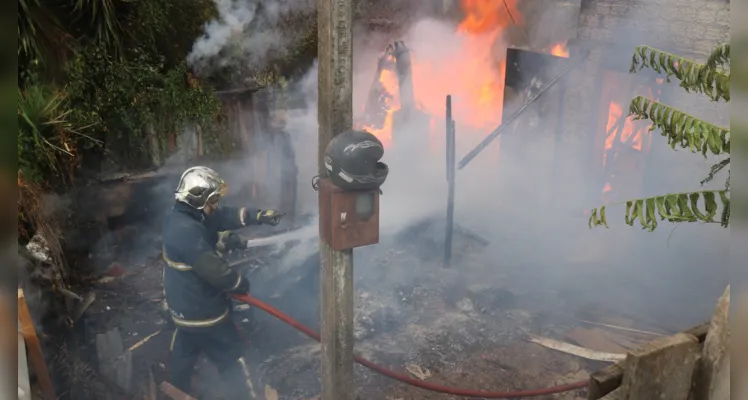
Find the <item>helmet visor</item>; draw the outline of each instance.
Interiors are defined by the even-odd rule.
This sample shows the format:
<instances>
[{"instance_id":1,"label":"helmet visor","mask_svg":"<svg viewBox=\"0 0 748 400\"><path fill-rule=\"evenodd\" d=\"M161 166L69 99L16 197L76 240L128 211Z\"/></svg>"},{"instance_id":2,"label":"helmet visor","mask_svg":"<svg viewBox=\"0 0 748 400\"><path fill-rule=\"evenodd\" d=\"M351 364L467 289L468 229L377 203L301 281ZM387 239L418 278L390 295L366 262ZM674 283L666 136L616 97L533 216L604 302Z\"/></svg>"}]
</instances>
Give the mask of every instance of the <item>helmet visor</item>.
<instances>
[{"instance_id":1,"label":"helmet visor","mask_svg":"<svg viewBox=\"0 0 748 400\"><path fill-rule=\"evenodd\" d=\"M226 183L222 180L218 183L218 187L214 192L209 195L207 199L206 204L212 205L215 204L223 197L228 193L228 187Z\"/></svg>"},{"instance_id":2,"label":"helmet visor","mask_svg":"<svg viewBox=\"0 0 748 400\"><path fill-rule=\"evenodd\" d=\"M220 180L218 187L216 191L217 194L222 197L228 194L228 185L222 180Z\"/></svg>"}]
</instances>

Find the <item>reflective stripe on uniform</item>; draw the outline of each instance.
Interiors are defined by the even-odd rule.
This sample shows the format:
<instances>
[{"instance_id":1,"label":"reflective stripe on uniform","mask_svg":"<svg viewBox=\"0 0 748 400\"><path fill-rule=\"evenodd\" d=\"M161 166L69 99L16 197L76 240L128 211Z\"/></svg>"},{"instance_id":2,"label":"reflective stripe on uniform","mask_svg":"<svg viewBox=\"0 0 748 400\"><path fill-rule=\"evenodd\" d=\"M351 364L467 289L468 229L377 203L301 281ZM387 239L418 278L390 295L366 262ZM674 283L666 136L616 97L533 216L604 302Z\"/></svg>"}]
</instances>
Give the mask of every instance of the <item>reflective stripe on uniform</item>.
<instances>
[{"instance_id":1,"label":"reflective stripe on uniform","mask_svg":"<svg viewBox=\"0 0 748 400\"><path fill-rule=\"evenodd\" d=\"M174 346L178 331L178 328L174 328L176 329L174 330L170 344L170 351L173 352Z\"/></svg>"},{"instance_id":2,"label":"reflective stripe on uniform","mask_svg":"<svg viewBox=\"0 0 748 400\"><path fill-rule=\"evenodd\" d=\"M228 291L232 291L238 289L242 282L242 275L238 273L237 274L237 280L233 287L229 289L228 290Z\"/></svg>"},{"instance_id":3,"label":"reflective stripe on uniform","mask_svg":"<svg viewBox=\"0 0 748 400\"><path fill-rule=\"evenodd\" d=\"M215 325L224 320L229 314L228 308L223 314L218 317L212 319L200 320L188 320L174 316L172 312L172 319L176 325L187 327L207 327Z\"/></svg>"},{"instance_id":4,"label":"reflective stripe on uniform","mask_svg":"<svg viewBox=\"0 0 748 400\"><path fill-rule=\"evenodd\" d=\"M243 356L238 359L238 362L240 365L244 374L246 381L247 384L250 391L250 398L254 400L258 397L257 396L255 392L247 365L245 360Z\"/></svg>"},{"instance_id":5,"label":"reflective stripe on uniform","mask_svg":"<svg viewBox=\"0 0 748 400\"><path fill-rule=\"evenodd\" d=\"M246 226L246 220L245 222L246 216L246 208L242 207L243 208L239 208L238 214L239 220L242 226Z\"/></svg>"},{"instance_id":6,"label":"reflective stripe on uniform","mask_svg":"<svg viewBox=\"0 0 748 400\"><path fill-rule=\"evenodd\" d=\"M188 265L183 263L179 263L172 260L168 257L164 248L162 248L162 256L167 265L172 268L179 271L187 271L192 270L192 267Z\"/></svg>"}]
</instances>

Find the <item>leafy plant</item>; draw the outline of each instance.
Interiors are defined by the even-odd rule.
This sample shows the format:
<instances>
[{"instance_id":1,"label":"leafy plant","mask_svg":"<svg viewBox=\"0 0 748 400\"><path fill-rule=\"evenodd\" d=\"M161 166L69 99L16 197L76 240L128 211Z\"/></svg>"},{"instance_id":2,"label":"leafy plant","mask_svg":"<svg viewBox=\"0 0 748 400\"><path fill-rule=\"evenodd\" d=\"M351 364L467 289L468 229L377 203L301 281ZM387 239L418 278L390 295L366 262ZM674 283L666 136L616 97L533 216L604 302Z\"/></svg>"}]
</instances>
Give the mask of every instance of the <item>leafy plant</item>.
<instances>
[{"instance_id":1,"label":"leafy plant","mask_svg":"<svg viewBox=\"0 0 748 400\"><path fill-rule=\"evenodd\" d=\"M688 59L647 46L640 46L636 48L632 61L630 72L637 72L646 67L660 73L664 73L669 83L672 76L680 81L680 86L686 90L704 94L716 101L721 100L730 101L730 80L729 71L722 68L725 64L729 63L729 43L716 48L710 57L708 64L700 64Z\"/></svg>"},{"instance_id":2,"label":"leafy plant","mask_svg":"<svg viewBox=\"0 0 748 400\"><path fill-rule=\"evenodd\" d=\"M73 11L73 23L79 23L84 26L86 31L95 41L101 45L109 46L117 52L121 50L121 44L122 37L125 33L119 18L119 13L123 11L124 6L133 1L131 0L70 0Z\"/></svg>"},{"instance_id":3,"label":"leafy plant","mask_svg":"<svg viewBox=\"0 0 748 400\"><path fill-rule=\"evenodd\" d=\"M45 175L50 173L67 180L71 177L72 169L79 161L78 144L82 139L96 144L96 140L82 133L70 120L70 112L68 99L65 93L55 90L52 86L36 83L32 83L24 89L18 88L18 156L19 166L27 178L33 181L39 181Z\"/></svg>"},{"instance_id":4,"label":"leafy plant","mask_svg":"<svg viewBox=\"0 0 748 400\"><path fill-rule=\"evenodd\" d=\"M164 142L168 134L179 134L187 124L196 124L211 132L218 121L221 111L220 102L213 91L200 85L188 85L188 69L184 63L172 68L165 68L164 59L140 51L126 59L114 59L105 57L99 47L91 46L80 51L69 64L67 70L70 81L66 88L75 109L74 118L84 124L96 124L94 136L104 142L109 148L121 147L128 149L118 158L133 165L140 165L148 160L148 153L153 150L147 146L146 128L151 127Z\"/></svg>"},{"instance_id":5,"label":"leafy plant","mask_svg":"<svg viewBox=\"0 0 748 400\"><path fill-rule=\"evenodd\" d=\"M60 20L57 10L42 4L41 0L18 0L18 48L17 53L20 65L27 63L37 64L45 60L55 63L63 61L72 44L72 37Z\"/></svg>"},{"instance_id":6,"label":"leafy plant","mask_svg":"<svg viewBox=\"0 0 748 400\"><path fill-rule=\"evenodd\" d=\"M196 37L202 33L203 25L217 12L213 0L188 0L177 2L166 0L63 0L54 2L38 0L19 0L18 18L19 22L19 96L33 96L37 88L25 89L26 75L35 75L34 81L57 94L62 101L58 108L66 110L56 132L71 136L66 126L88 126L87 134L97 141L81 141L75 156L76 163L85 157L95 167L96 160L108 158L123 162L127 167L142 167L146 152L154 152L153 141L144 140L146 128L164 151L166 139L181 132L186 124L198 124L205 135L221 135L221 106L212 88L190 82L184 59ZM18 150L26 155L27 169L36 171L33 175L52 173L50 159L60 159L64 146L57 146L61 139L45 134L35 136L26 132L37 132L31 128L19 133L29 146L42 136L53 145L35 146L34 158L28 148ZM40 164L39 168L30 168L37 158ZM205 138L207 143L216 142L212 136Z\"/></svg>"},{"instance_id":7,"label":"leafy plant","mask_svg":"<svg viewBox=\"0 0 748 400\"><path fill-rule=\"evenodd\" d=\"M659 102L650 100L641 96L637 96L631 102L629 110L629 116L633 116L635 120L647 119L653 122L650 131L657 129L666 137L671 148L675 148L679 143L682 148L689 148L694 152L700 151L706 157L707 152L717 155L730 152L730 133L728 128L723 128L697 118Z\"/></svg>"},{"instance_id":8,"label":"leafy plant","mask_svg":"<svg viewBox=\"0 0 748 400\"><path fill-rule=\"evenodd\" d=\"M724 190L710 190L670 194L626 201L625 222L632 227L636 222L644 229L652 231L658 227L658 221L719 223L725 227L730 225L729 168ZM680 84L686 91L704 94L714 101L730 101L730 44L723 44L715 49L704 65L687 59L646 46L638 46L633 57L630 72L636 72L647 67L659 73L664 73L669 81L672 76L680 80ZM705 158L709 152L713 155L730 154L730 129L718 126L690 115L665 104L638 96L631 101L628 114L635 119L652 121L650 131L657 130L666 137L671 148L678 146L690 149L693 153L700 152ZM606 211L607 205L590 210L589 227L602 226L608 227ZM717 173L730 165L729 157L714 165L701 184L711 181ZM719 213L719 220L714 220Z\"/></svg>"}]
</instances>

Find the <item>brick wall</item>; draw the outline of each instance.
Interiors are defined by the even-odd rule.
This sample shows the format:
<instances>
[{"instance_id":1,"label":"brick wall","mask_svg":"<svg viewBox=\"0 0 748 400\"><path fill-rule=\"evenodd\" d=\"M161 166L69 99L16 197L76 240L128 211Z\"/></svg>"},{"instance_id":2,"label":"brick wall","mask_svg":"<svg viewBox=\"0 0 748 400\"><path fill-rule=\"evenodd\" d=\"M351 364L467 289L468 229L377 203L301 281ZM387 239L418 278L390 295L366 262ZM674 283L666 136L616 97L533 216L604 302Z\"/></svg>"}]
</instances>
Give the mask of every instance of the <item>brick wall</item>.
<instances>
[{"instance_id":1,"label":"brick wall","mask_svg":"<svg viewBox=\"0 0 748 400\"><path fill-rule=\"evenodd\" d=\"M698 58L707 56L717 44L729 41L730 33L729 1L724 0L581 0L578 33L579 38L611 43L626 43L647 44Z\"/></svg>"},{"instance_id":2,"label":"brick wall","mask_svg":"<svg viewBox=\"0 0 748 400\"><path fill-rule=\"evenodd\" d=\"M730 40L729 0L580 0L576 44L590 50L588 60L565 79L565 111L563 131L556 151L564 156L556 167L558 179L557 190L572 211L584 204L595 203L599 193L593 184L601 172L591 167L595 152L594 146L598 135L596 124L600 99L601 71L613 68L624 71L628 69L635 46L645 44L703 62L715 46ZM701 156L690 154L686 151L674 152L668 149L664 139L655 134L652 143L652 149L663 147L664 151L657 151L658 164L676 165L681 173L669 175L661 189L667 191L675 187L697 189L700 177L714 160L704 160ZM723 103L712 103L704 96L686 93L674 82L666 86L660 100L699 117L725 125L729 123L729 107Z\"/></svg>"}]
</instances>

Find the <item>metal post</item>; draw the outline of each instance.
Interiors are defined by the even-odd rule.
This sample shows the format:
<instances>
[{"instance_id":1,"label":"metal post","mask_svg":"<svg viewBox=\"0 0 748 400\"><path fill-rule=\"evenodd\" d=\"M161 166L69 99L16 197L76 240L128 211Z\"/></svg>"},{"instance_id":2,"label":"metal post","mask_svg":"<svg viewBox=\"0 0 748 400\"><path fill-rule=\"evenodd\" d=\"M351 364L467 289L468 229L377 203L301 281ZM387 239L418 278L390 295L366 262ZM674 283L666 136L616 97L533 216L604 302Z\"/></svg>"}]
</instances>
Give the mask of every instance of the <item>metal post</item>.
<instances>
[{"instance_id":1,"label":"metal post","mask_svg":"<svg viewBox=\"0 0 748 400\"><path fill-rule=\"evenodd\" d=\"M353 372L353 250L335 251L320 239L321 280L321 297L322 393L321 400L350 400L354 399ZM318 83L319 173L325 177L324 152L329 142L336 135L352 128L352 0L317 0L318 20Z\"/></svg>"},{"instance_id":2,"label":"metal post","mask_svg":"<svg viewBox=\"0 0 748 400\"><path fill-rule=\"evenodd\" d=\"M456 154L455 125L452 116L451 95L446 96L446 171L448 186L448 197L447 210L446 231L445 244L444 267L451 267L453 230L454 214L455 180L455 158Z\"/></svg>"}]
</instances>

